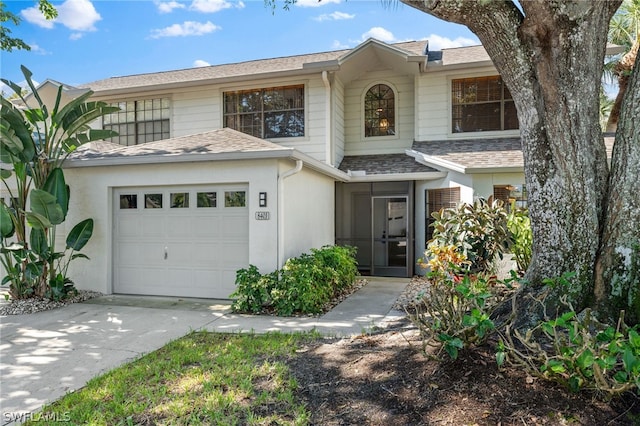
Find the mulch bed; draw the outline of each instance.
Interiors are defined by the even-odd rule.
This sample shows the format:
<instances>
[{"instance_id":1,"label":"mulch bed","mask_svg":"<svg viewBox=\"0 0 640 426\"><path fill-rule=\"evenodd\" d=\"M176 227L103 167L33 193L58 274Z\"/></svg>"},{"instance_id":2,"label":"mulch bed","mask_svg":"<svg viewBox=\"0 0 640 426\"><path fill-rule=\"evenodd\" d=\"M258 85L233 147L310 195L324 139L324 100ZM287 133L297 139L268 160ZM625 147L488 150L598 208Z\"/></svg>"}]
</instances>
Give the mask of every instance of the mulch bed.
<instances>
[{"instance_id":1,"label":"mulch bed","mask_svg":"<svg viewBox=\"0 0 640 426\"><path fill-rule=\"evenodd\" d=\"M523 372L498 369L491 350L483 347L462 353L456 361L438 361L424 354L419 334L406 319L380 333L336 340L322 340L312 343L289 358L287 362L300 386L299 397L305 401L312 415L312 424L317 425L592 425L640 425L640 400L632 394L611 402L605 402L590 394L572 394L557 386L528 376Z\"/></svg>"}]
</instances>

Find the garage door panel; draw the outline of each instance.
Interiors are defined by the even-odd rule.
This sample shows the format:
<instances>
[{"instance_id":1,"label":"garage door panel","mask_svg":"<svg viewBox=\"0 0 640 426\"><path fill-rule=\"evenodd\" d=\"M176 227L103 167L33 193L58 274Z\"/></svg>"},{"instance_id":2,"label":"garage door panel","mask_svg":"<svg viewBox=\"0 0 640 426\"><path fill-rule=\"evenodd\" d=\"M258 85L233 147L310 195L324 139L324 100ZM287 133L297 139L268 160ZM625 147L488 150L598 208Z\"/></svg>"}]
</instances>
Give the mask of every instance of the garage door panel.
<instances>
[{"instance_id":1,"label":"garage door panel","mask_svg":"<svg viewBox=\"0 0 640 426\"><path fill-rule=\"evenodd\" d=\"M194 265L202 266L208 264L208 268L219 267L220 261L219 253L224 252L222 245L216 242L210 242L206 243L194 243L192 256Z\"/></svg>"},{"instance_id":2,"label":"garage door panel","mask_svg":"<svg viewBox=\"0 0 640 426\"><path fill-rule=\"evenodd\" d=\"M116 227L117 233L117 238L130 238L134 236L140 236L142 232L142 228L141 226L142 222L140 217L133 215L122 214L118 222L118 226Z\"/></svg>"},{"instance_id":3,"label":"garage door panel","mask_svg":"<svg viewBox=\"0 0 640 426\"><path fill-rule=\"evenodd\" d=\"M229 208L219 205L215 207L199 207L195 201L199 192L217 192L220 201L225 191L239 191L238 186L215 185L204 187L182 188L163 187L155 188L128 188L115 191L115 200L122 194L137 194L138 200L144 199L144 194L163 194L164 204L161 208L146 208L138 202L139 208L122 208L114 205L114 293L188 297L227 298L235 289L235 277L237 269L248 267L249 251L249 216L247 208ZM190 206L181 208L170 208L170 193L189 193Z\"/></svg>"},{"instance_id":4,"label":"garage door panel","mask_svg":"<svg viewBox=\"0 0 640 426\"><path fill-rule=\"evenodd\" d=\"M234 292L236 288L235 283L236 274L236 270L227 270L221 272L221 291L229 295Z\"/></svg>"},{"instance_id":5,"label":"garage door panel","mask_svg":"<svg viewBox=\"0 0 640 426\"><path fill-rule=\"evenodd\" d=\"M148 215L141 221L142 235L147 238L152 237L160 238L164 237L165 233L166 226L166 219L158 214L161 214L155 210L152 215Z\"/></svg>"},{"instance_id":6,"label":"garage door panel","mask_svg":"<svg viewBox=\"0 0 640 426\"><path fill-rule=\"evenodd\" d=\"M119 284L121 288L120 292L132 294L154 294L150 292L160 283L164 281L163 277L165 273L163 270L152 268L122 268L118 275L120 280Z\"/></svg>"},{"instance_id":7,"label":"garage door panel","mask_svg":"<svg viewBox=\"0 0 640 426\"><path fill-rule=\"evenodd\" d=\"M169 243L168 250L168 259L167 259L169 266L178 266L182 265L197 266L201 260L206 260L206 257L203 259L197 249L197 246L192 243L187 242L181 243L174 243Z\"/></svg>"},{"instance_id":8,"label":"garage door panel","mask_svg":"<svg viewBox=\"0 0 640 426\"><path fill-rule=\"evenodd\" d=\"M172 267L167 269L166 274L166 281L171 284L172 287L183 289L190 286L193 281L193 272L191 268L183 267Z\"/></svg>"},{"instance_id":9,"label":"garage door panel","mask_svg":"<svg viewBox=\"0 0 640 426\"><path fill-rule=\"evenodd\" d=\"M229 238L243 241L248 237L247 214L241 216L237 214L233 215L224 215L221 220L226 226L220 230L220 235L224 238Z\"/></svg>"},{"instance_id":10,"label":"garage door panel","mask_svg":"<svg viewBox=\"0 0 640 426\"><path fill-rule=\"evenodd\" d=\"M139 265L160 266L164 265L164 247L155 243L139 242L137 243L131 243L126 246L119 257L122 265L131 266Z\"/></svg>"},{"instance_id":11,"label":"garage door panel","mask_svg":"<svg viewBox=\"0 0 640 426\"><path fill-rule=\"evenodd\" d=\"M163 261L164 253L163 248L156 243L140 242L131 242L127 241L119 251L118 258L120 265L127 266L159 264Z\"/></svg>"},{"instance_id":12,"label":"garage door panel","mask_svg":"<svg viewBox=\"0 0 640 426\"><path fill-rule=\"evenodd\" d=\"M221 219L220 215L216 214L213 214L209 216L197 216L192 219L193 221L194 227L197 231L196 239L197 238L201 239L215 237L219 236Z\"/></svg>"},{"instance_id":13,"label":"garage door panel","mask_svg":"<svg viewBox=\"0 0 640 426\"><path fill-rule=\"evenodd\" d=\"M219 258L223 265L230 265L232 266L245 265L249 262L246 253L245 245L239 242L237 243L228 243L225 245L225 249L221 251Z\"/></svg>"},{"instance_id":14,"label":"garage door panel","mask_svg":"<svg viewBox=\"0 0 640 426\"><path fill-rule=\"evenodd\" d=\"M165 229L167 236L171 239L177 238L175 239L193 238L195 235L194 228L188 214L182 214L178 216L171 216L167 218L166 223L166 229Z\"/></svg>"}]
</instances>

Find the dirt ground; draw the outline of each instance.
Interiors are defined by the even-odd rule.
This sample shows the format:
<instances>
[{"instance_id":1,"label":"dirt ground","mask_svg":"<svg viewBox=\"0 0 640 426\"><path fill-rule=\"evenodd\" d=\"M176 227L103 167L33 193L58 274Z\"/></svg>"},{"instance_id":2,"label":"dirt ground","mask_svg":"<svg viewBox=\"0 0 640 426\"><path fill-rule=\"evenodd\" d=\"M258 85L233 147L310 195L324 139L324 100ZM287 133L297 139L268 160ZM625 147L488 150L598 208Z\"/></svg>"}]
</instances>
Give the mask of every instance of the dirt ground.
<instances>
[{"instance_id":1,"label":"dirt ground","mask_svg":"<svg viewBox=\"0 0 640 426\"><path fill-rule=\"evenodd\" d=\"M534 379L519 371L500 371L494 361L494 354L486 347L461 354L457 361L438 362L425 356L418 333L406 319L383 332L344 339L318 341L302 349L287 361L300 386L299 396L305 400L312 415L312 425L576 425L640 425L640 398L629 394L622 399L606 403L586 394L575 395L549 383Z\"/></svg>"}]
</instances>

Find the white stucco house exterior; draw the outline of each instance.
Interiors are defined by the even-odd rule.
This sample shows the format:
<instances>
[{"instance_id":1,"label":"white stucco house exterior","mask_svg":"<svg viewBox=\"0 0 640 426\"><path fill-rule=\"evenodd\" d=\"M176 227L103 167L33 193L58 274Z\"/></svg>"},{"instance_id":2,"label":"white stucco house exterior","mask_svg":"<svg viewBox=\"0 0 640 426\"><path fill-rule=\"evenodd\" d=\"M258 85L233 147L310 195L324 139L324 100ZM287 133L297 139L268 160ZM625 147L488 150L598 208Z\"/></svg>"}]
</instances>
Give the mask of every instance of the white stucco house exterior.
<instances>
[{"instance_id":1,"label":"white stucco house exterior","mask_svg":"<svg viewBox=\"0 0 640 426\"><path fill-rule=\"evenodd\" d=\"M227 298L234 289L235 271L253 264L266 273L281 267L288 258L329 243L357 246L361 274L409 277L416 273L416 259L422 256L429 234L429 213L462 201L471 202L477 197L511 199L527 203L516 111L509 94L482 45L431 52L426 41L389 44L369 39L353 49L105 79L76 88L94 90L92 99L120 105L121 112L106 117L94 125L119 131L118 138L81 147L65 164L67 182L71 187L71 203L66 223L72 224L91 216L95 221L94 235L84 251L92 261L76 261L69 273L78 288L110 293Z\"/></svg>"}]
</instances>

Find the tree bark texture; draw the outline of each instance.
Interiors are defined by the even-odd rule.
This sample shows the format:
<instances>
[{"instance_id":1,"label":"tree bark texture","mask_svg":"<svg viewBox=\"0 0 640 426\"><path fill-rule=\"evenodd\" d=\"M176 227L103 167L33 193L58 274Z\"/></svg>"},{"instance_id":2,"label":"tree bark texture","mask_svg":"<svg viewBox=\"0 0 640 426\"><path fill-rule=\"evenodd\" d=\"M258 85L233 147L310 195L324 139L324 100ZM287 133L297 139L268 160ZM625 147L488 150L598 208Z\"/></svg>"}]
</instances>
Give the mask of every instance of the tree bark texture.
<instances>
[{"instance_id":1,"label":"tree bark texture","mask_svg":"<svg viewBox=\"0 0 640 426\"><path fill-rule=\"evenodd\" d=\"M576 310L595 304L595 267L599 257L613 256L606 250L601 250L601 242L610 239L605 233L614 231L604 222L618 216L607 213L607 203L613 202L638 204L638 193L622 176L638 181L638 169L627 163L615 163L614 174L610 176L605 146L599 123L599 96L609 22L622 1L570 1L528 0L520 1L521 10L511 1L443 0L401 0L407 4L445 20L465 25L478 36L510 90L518 111L524 160L529 210L534 240L532 261L525 277L529 284L522 294L545 300L548 314L564 306L558 303L559 296L566 296ZM534 323L542 313L538 303L525 303L526 297L520 297L519 313L526 322ZM576 272L570 288L551 288L543 283L544 278L560 277L564 272ZM618 231L627 238L637 240L640 231L617 227ZM621 136L615 143L629 148L629 136ZM603 268L609 268L609 261L601 263ZM632 201L620 199L629 195Z\"/></svg>"}]
</instances>

